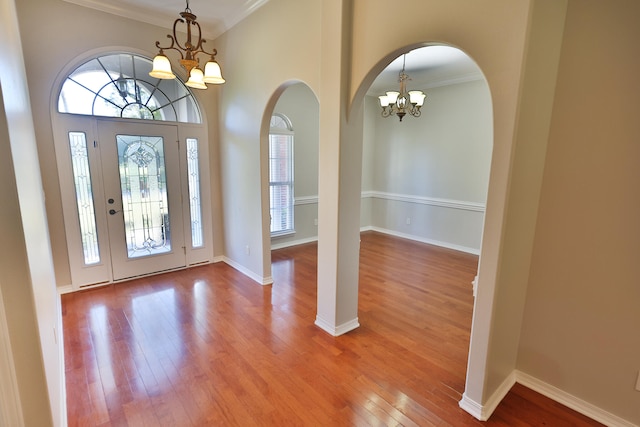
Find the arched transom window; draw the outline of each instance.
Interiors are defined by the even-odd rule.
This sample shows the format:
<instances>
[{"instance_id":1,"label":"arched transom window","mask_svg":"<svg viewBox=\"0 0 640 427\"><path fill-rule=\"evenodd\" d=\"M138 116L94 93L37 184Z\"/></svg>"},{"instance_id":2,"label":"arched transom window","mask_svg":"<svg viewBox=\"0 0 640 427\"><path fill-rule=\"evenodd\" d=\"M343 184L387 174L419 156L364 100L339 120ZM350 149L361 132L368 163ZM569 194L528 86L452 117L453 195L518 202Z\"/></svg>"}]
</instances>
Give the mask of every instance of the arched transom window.
<instances>
[{"instance_id":1,"label":"arched transom window","mask_svg":"<svg viewBox=\"0 0 640 427\"><path fill-rule=\"evenodd\" d=\"M58 112L65 113L98 116L192 123L201 123L201 116L193 95L180 79L166 80L157 79L149 76L153 63L148 59L134 54L117 53L102 56L92 59L79 66L68 76L63 85L58 100Z\"/></svg>"}]
</instances>

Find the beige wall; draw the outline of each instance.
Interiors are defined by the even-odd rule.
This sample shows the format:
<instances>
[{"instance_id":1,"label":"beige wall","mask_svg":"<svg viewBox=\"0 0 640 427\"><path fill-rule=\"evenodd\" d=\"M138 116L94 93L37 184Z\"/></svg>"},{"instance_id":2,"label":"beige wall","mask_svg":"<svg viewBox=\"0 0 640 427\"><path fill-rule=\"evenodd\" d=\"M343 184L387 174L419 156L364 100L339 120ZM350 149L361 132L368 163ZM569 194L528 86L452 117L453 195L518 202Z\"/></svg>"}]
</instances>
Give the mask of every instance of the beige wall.
<instances>
[{"instance_id":1,"label":"beige wall","mask_svg":"<svg viewBox=\"0 0 640 427\"><path fill-rule=\"evenodd\" d=\"M634 423L640 425L640 394L634 387L640 366L640 294L638 257L640 253L640 120L640 98L638 41L640 37L640 3L634 0L623 1L571 0L568 9L537 225L518 358L518 369Z\"/></svg>"},{"instance_id":2,"label":"beige wall","mask_svg":"<svg viewBox=\"0 0 640 427\"><path fill-rule=\"evenodd\" d=\"M402 7L412 13L398 14L396 4L383 0L273 0L215 41L228 84L199 96L206 109L213 146L220 142L220 158L213 149L214 173L222 181L221 202L214 196L216 247L230 260L261 277L270 276L268 224L265 220L264 145L270 112L283 85L302 80L317 94L320 104L320 214L325 235L321 269L339 281L357 280L357 259L347 259L337 267L333 259L341 250L353 256L360 199L348 196L360 192L360 167L349 170L345 161L361 156L363 97L368 86L389 61L408 48L441 42L461 48L477 62L488 82L492 97L494 144L477 296L465 396L483 405L516 367L594 404L639 423L637 392L632 391L640 350L638 339L638 287L633 284L638 237L634 223L640 211L634 186L638 181L637 75L638 5L635 1L571 0L556 91L556 75L566 2L554 0L406 0ZM164 38L167 30L75 6L59 0L21 0L18 5L24 48L58 284L70 283L50 120L51 96L58 78L75 58L102 50L122 48L154 55L153 42ZM7 267L9 273L20 275L23 262ZM353 298L353 286L337 293ZM339 227L348 227L348 237L338 236Z\"/></svg>"},{"instance_id":3,"label":"beige wall","mask_svg":"<svg viewBox=\"0 0 640 427\"><path fill-rule=\"evenodd\" d=\"M41 357L41 352L30 280L28 263L11 153L4 105L0 101L0 198L4 201L0 205L0 273L0 288L4 303L4 310L6 314L12 353L25 425L47 426L52 424L51 412L49 405L46 382ZM3 377L0 381L11 381Z\"/></svg>"},{"instance_id":4,"label":"beige wall","mask_svg":"<svg viewBox=\"0 0 640 427\"><path fill-rule=\"evenodd\" d=\"M270 237L268 217L268 188L261 186L268 169L265 150L267 142L270 115L280 94L286 85L297 81L306 83L316 94L319 75L317 56L320 48L320 29L319 25L320 1L272 0L217 40L220 62L229 78L222 89L220 122L221 154L220 172L224 190L222 209L224 221L226 257L257 276L264 278L270 277Z\"/></svg>"}]
</instances>

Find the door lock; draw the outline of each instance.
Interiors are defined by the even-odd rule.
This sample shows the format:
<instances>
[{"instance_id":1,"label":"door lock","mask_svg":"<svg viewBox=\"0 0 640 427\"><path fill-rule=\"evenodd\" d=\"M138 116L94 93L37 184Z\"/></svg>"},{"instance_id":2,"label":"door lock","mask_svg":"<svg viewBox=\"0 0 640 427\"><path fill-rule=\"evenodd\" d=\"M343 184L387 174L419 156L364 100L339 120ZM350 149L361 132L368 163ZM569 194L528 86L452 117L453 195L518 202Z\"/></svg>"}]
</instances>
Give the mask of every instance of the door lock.
<instances>
[{"instance_id":1,"label":"door lock","mask_svg":"<svg viewBox=\"0 0 640 427\"><path fill-rule=\"evenodd\" d=\"M121 210L117 210L111 209L107 212L111 215L114 215L119 212L121 212Z\"/></svg>"}]
</instances>

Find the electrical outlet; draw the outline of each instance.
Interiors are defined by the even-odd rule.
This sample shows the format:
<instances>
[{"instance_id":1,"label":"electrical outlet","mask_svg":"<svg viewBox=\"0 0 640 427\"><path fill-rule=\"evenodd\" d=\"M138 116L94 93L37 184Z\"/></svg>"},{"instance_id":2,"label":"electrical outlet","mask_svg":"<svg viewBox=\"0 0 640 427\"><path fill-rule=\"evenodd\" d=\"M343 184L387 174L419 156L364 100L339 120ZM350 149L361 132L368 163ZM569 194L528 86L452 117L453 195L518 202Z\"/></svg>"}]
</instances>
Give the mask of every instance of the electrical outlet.
<instances>
[{"instance_id":1,"label":"electrical outlet","mask_svg":"<svg viewBox=\"0 0 640 427\"><path fill-rule=\"evenodd\" d=\"M248 245L246 245L245 250L246 255L250 255L250 246Z\"/></svg>"},{"instance_id":2,"label":"electrical outlet","mask_svg":"<svg viewBox=\"0 0 640 427\"><path fill-rule=\"evenodd\" d=\"M318 226L318 220L316 217L314 220L314 225L317 226Z\"/></svg>"},{"instance_id":3,"label":"electrical outlet","mask_svg":"<svg viewBox=\"0 0 640 427\"><path fill-rule=\"evenodd\" d=\"M411 223L411 219L412 218L408 217L406 219L406 225L410 225Z\"/></svg>"},{"instance_id":4,"label":"electrical outlet","mask_svg":"<svg viewBox=\"0 0 640 427\"><path fill-rule=\"evenodd\" d=\"M635 388L638 391L640 391L640 372L639 370L638 375Z\"/></svg>"}]
</instances>

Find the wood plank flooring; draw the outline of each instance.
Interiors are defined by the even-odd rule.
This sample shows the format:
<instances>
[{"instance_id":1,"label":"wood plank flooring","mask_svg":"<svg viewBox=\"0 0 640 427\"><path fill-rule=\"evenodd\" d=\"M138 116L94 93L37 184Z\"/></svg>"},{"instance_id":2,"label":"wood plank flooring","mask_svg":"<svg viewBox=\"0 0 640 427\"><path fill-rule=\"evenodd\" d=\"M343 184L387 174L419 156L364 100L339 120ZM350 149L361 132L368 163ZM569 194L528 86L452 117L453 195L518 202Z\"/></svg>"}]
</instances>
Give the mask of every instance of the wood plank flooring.
<instances>
[{"instance_id":1,"label":"wood plank flooring","mask_svg":"<svg viewBox=\"0 0 640 427\"><path fill-rule=\"evenodd\" d=\"M478 264L475 256L375 233L362 234L359 295L359 329L335 338L316 327L316 245L310 244L274 251L272 255L274 285L263 287L225 264L219 263L62 296L69 426L500 426L594 426L599 424L516 384L487 423L480 423L457 406L464 388L473 299L470 285Z\"/></svg>"}]
</instances>

